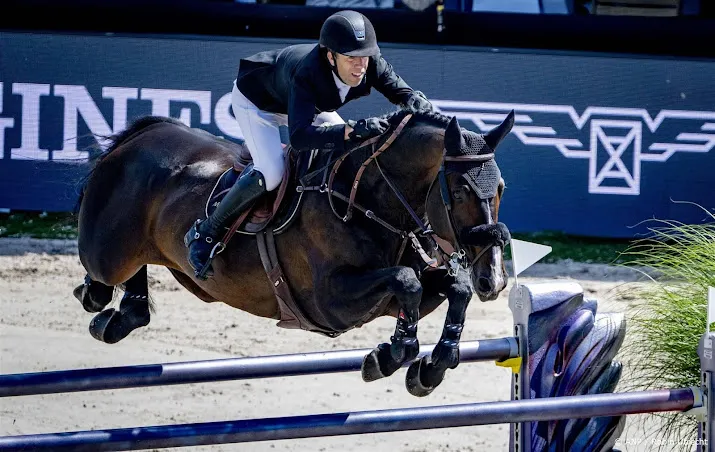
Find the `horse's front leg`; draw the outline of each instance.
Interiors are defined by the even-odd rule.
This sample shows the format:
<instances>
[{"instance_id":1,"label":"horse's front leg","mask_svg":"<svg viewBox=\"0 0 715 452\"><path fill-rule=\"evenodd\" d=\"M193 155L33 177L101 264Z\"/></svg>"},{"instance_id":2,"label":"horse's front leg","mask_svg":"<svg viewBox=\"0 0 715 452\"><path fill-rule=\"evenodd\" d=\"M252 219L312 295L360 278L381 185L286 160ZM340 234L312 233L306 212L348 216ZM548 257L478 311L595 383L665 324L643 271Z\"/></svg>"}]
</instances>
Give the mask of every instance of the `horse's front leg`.
<instances>
[{"instance_id":1,"label":"horse's front leg","mask_svg":"<svg viewBox=\"0 0 715 452\"><path fill-rule=\"evenodd\" d=\"M409 392L415 396L422 397L430 394L443 380L446 370L456 368L459 363L459 345L462 331L464 326L467 308L473 294L469 273L461 270L456 277L448 275L444 277L445 290L449 303L442 334L432 353L413 363L406 374L406 386Z\"/></svg>"},{"instance_id":2,"label":"horse's front leg","mask_svg":"<svg viewBox=\"0 0 715 452\"><path fill-rule=\"evenodd\" d=\"M417 328L422 292L422 286L414 270L410 267L398 266L378 270L358 275L343 275L332 282L337 283L341 293L337 295L332 316L344 312L343 317L356 317L357 309L361 310L359 317L363 316L381 300L394 296L400 308L397 318L395 331L390 343L382 343L364 358L362 365L362 380L369 382L391 375L406 362L414 360L419 353L419 343L417 337ZM348 315L347 310L353 311Z\"/></svg>"}]
</instances>

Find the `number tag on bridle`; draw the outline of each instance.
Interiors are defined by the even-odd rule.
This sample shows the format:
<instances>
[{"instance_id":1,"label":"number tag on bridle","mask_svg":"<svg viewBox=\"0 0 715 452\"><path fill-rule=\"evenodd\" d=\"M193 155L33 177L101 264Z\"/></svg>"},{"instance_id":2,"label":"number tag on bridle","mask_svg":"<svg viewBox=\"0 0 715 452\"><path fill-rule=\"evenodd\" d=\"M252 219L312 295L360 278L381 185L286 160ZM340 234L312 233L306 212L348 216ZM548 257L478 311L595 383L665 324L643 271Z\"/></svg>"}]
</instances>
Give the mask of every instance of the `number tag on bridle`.
<instances>
[{"instance_id":1,"label":"number tag on bridle","mask_svg":"<svg viewBox=\"0 0 715 452\"><path fill-rule=\"evenodd\" d=\"M458 274L460 269L463 268L463 264L465 256L465 252L462 248L462 250L456 251L451 254L448 263L449 268L448 275L456 277Z\"/></svg>"}]
</instances>

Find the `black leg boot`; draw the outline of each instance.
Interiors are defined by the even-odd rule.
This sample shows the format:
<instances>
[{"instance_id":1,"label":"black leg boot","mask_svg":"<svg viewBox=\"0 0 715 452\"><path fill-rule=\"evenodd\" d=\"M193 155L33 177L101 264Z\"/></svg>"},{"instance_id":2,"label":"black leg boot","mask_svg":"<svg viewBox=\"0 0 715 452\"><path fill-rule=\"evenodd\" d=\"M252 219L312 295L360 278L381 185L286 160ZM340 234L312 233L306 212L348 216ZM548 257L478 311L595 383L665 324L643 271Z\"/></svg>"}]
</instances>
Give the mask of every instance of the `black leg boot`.
<instances>
[{"instance_id":1,"label":"black leg boot","mask_svg":"<svg viewBox=\"0 0 715 452\"><path fill-rule=\"evenodd\" d=\"M220 241L225 233L224 227L229 227L238 216L265 192L265 181L263 175L258 170L252 170L247 174L243 175L234 185L226 195L214 212L205 221L198 219L184 237L184 242L188 249L188 260L194 271L197 278L204 280L213 275L211 263L216 254L220 253L225 245Z\"/></svg>"}]
</instances>

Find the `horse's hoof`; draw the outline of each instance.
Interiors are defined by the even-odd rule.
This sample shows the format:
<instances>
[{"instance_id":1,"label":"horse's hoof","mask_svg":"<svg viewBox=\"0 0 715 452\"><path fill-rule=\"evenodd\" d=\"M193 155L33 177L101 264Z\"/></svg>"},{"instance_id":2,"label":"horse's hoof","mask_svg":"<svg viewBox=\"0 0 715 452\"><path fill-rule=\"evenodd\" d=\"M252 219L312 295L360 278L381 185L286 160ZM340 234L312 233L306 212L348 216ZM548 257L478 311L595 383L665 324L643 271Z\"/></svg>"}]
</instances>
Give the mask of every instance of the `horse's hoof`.
<instances>
[{"instance_id":1,"label":"horse's hoof","mask_svg":"<svg viewBox=\"0 0 715 452\"><path fill-rule=\"evenodd\" d=\"M84 305L83 300L84 296L87 292L86 287L88 287L84 284L81 284L74 288L73 293L74 297ZM85 306L85 310L87 309Z\"/></svg>"},{"instance_id":2,"label":"horse's hoof","mask_svg":"<svg viewBox=\"0 0 715 452\"><path fill-rule=\"evenodd\" d=\"M104 285L93 281L87 275L83 284L77 286L73 291L73 295L82 305L85 311L91 313L96 313L100 312L112 301L114 293L114 287Z\"/></svg>"},{"instance_id":3,"label":"horse's hoof","mask_svg":"<svg viewBox=\"0 0 715 452\"><path fill-rule=\"evenodd\" d=\"M90 323L89 328L89 332L95 339L108 344L114 344L127 336L131 332L122 327L122 314L113 308L111 308L101 312L94 317Z\"/></svg>"},{"instance_id":4,"label":"horse's hoof","mask_svg":"<svg viewBox=\"0 0 715 452\"><path fill-rule=\"evenodd\" d=\"M74 288L73 293L73 294L77 300L81 302L82 300L85 287L86 287L85 284L81 284Z\"/></svg>"},{"instance_id":5,"label":"horse's hoof","mask_svg":"<svg viewBox=\"0 0 715 452\"><path fill-rule=\"evenodd\" d=\"M378 355L381 348L381 346L380 345L363 358L363 362L361 368L361 372L363 381L368 382L374 381L385 377L387 375L384 375L380 368L379 359Z\"/></svg>"},{"instance_id":6,"label":"horse's hoof","mask_svg":"<svg viewBox=\"0 0 715 452\"><path fill-rule=\"evenodd\" d=\"M422 359L414 362L410 365L406 374L405 382L408 392L413 395L419 397L424 397L432 393L436 386L428 387L424 386L421 379L421 374L423 369L422 366L427 366L431 360L428 355Z\"/></svg>"},{"instance_id":7,"label":"horse's hoof","mask_svg":"<svg viewBox=\"0 0 715 452\"><path fill-rule=\"evenodd\" d=\"M102 305L94 300L89 292L89 285L83 284L76 287L73 291L73 295L79 300L83 307L86 312L93 313L97 313L102 311L106 305Z\"/></svg>"}]
</instances>

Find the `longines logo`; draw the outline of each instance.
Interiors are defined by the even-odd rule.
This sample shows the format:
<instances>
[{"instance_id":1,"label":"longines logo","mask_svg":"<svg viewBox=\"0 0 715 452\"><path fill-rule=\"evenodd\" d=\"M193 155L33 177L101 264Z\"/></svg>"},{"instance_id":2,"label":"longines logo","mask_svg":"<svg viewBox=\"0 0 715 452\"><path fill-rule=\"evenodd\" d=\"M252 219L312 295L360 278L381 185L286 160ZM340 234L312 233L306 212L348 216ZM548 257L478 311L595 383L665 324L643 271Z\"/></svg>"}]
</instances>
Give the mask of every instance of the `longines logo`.
<instances>
[{"instance_id":1,"label":"longines logo","mask_svg":"<svg viewBox=\"0 0 715 452\"><path fill-rule=\"evenodd\" d=\"M222 95L213 105L211 91L121 87L102 87L101 98L93 98L84 85L58 85L27 83L12 83L9 91L21 104L14 118L7 113L9 101L3 98L3 82L0 80L0 162L4 158L6 131L19 128L19 146L10 148L8 158L15 160L45 160L82 162L88 159L90 153L77 147L80 118L92 134L105 137L127 128L129 103L140 103L144 114L173 116L190 126L197 127L214 124L222 134L232 138L241 139L243 135L229 111L231 98L230 93ZM40 134L53 126L40 116L46 110L44 102L61 99L62 121L61 127L62 135L56 142L61 148L51 149L41 144ZM99 105L111 112L111 125L100 110ZM197 111L200 124L191 124L192 110ZM100 141L99 146L107 144Z\"/></svg>"},{"instance_id":2,"label":"longines logo","mask_svg":"<svg viewBox=\"0 0 715 452\"><path fill-rule=\"evenodd\" d=\"M678 152L706 154L715 147L715 111L662 110L652 117L644 108L587 107L580 115L572 105L475 102L430 99L437 109L462 121L471 121L484 133L500 123L508 111L515 110L515 124L511 132L526 146L555 149L568 159L589 159L588 190L592 194L640 195L642 162L665 162ZM87 161L89 153L78 148L77 139L81 120L91 134L107 136L127 128L129 106L139 107L146 114L173 116L193 127L215 126L221 135L240 140L243 136L230 111L230 93L224 94L213 103L211 91L123 87L103 87L100 96L93 97L84 85L58 85L27 83L12 83L5 92L0 80L0 163L4 157L15 160ZM62 121L59 126L42 120L51 99ZM7 131L12 131L12 145L6 138ZM11 95L15 108L9 109ZM192 125L192 112L198 123ZM105 117L101 110L112 113Z\"/></svg>"},{"instance_id":3,"label":"longines logo","mask_svg":"<svg viewBox=\"0 0 715 452\"><path fill-rule=\"evenodd\" d=\"M473 122L484 133L498 124L509 110L515 110L515 122L512 132L524 145L556 148L565 158L589 159L588 193L620 195L640 195L642 162L665 162L677 152L707 153L715 147L715 111L662 110L653 117L644 108L587 107L580 115L572 105L557 105L430 100L444 114ZM557 130L554 124L561 124ZM651 144L644 147L644 141Z\"/></svg>"}]
</instances>

